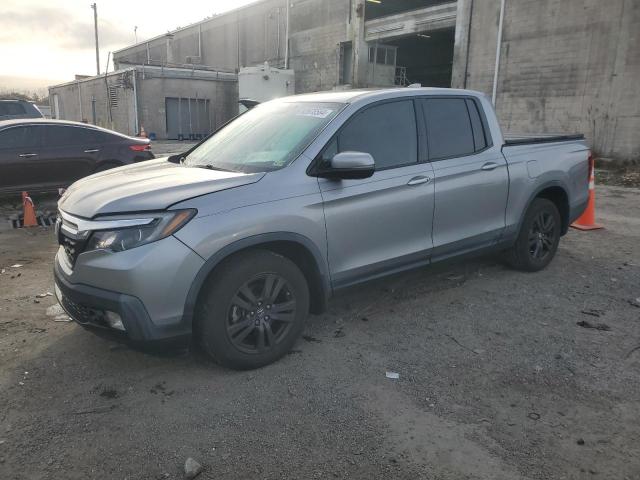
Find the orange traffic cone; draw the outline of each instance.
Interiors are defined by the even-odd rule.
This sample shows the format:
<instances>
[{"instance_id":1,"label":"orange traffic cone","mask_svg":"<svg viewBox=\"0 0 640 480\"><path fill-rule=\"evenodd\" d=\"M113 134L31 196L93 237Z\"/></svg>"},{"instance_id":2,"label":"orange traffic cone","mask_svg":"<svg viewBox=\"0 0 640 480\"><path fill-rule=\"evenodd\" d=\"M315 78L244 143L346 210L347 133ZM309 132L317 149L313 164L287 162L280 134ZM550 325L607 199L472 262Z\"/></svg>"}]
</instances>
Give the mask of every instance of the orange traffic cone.
<instances>
[{"instance_id":1,"label":"orange traffic cone","mask_svg":"<svg viewBox=\"0 0 640 480\"><path fill-rule=\"evenodd\" d=\"M590 154L589 159L589 195L587 207L583 213L571 226L576 229L586 231L590 230L603 229L604 227L595 223L595 176L594 159Z\"/></svg>"},{"instance_id":2,"label":"orange traffic cone","mask_svg":"<svg viewBox=\"0 0 640 480\"><path fill-rule=\"evenodd\" d=\"M38 225L36 216L35 211L34 204L31 198L29 197L28 192L22 191L23 209L23 227L32 227Z\"/></svg>"},{"instance_id":3,"label":"orange traffic cone","mask_svg":"<svg viewBox=\"0 0 640 480\"><path fill-rule=\"evenodd\" d=\"M139 137L146 138L148 137L146 132L143 126L141 125L139 134L138 135Z\"/></svg>"}]
</instances>

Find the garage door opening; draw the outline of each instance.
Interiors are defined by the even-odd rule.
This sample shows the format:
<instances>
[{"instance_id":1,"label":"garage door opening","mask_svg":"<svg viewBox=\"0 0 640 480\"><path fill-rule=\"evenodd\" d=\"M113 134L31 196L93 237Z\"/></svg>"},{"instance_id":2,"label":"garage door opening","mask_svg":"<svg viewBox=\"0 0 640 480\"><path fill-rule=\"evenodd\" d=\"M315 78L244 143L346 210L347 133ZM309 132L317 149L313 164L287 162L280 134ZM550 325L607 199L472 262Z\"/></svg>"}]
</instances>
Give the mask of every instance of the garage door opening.
<instances>
[{"instance_id":1,"label":"garage door opening","mask_svg":"<svg viewBox=\"0 0 640 480\"><path fill-rule=\"evenodd\" d=\"M179 98L165 97L167 139L174 140L200 140L210 133L212 129L210 110L210 103L209 99L190 98Z\"/></svg>"},{"instance_id":2,"label":"garage door opening","mask_svg":"<svg viewBox=\"0 0 640 480\"><path fill-rule=\"evenodd\" d=\"M435 87L451 87L454 42L455 30L452 28L415 34L394 40L385 40L385 44L396 48L396 84L406 85L419 82L422 86Z\"/></svg>"},{"instance_id":3,"label":"garage door opening","mask_svg":"<svg viewBox=\"0 0 640 480\"><path fill-rule=\"evenodd\" d=\"M387 16L394 15L406 12L425 8L451 2L451 0L366 0L365 5L365 20L369 20Z\"/></svg>"}]
</instances>

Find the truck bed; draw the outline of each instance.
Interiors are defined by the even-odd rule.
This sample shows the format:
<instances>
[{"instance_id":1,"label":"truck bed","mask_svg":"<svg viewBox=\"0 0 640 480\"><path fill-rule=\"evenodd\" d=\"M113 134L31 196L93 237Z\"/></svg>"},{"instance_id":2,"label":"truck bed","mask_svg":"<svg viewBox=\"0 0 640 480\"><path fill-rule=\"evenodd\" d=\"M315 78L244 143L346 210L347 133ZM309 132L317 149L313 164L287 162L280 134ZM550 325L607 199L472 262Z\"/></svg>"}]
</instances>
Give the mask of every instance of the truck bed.
<instances>
[{"instance_id":1,"label":"truck bed","mask_svg":"<svg viewBox=\"0 0 640 480\"><path fill-rule=\"evenodd\" d=\"M532 135L522 134L516 134L506 133L504 136L504 146L510 146L531 144L546 143L579 140L584 140L584 134L536 134Z\"/></svg>"}]
</instances>

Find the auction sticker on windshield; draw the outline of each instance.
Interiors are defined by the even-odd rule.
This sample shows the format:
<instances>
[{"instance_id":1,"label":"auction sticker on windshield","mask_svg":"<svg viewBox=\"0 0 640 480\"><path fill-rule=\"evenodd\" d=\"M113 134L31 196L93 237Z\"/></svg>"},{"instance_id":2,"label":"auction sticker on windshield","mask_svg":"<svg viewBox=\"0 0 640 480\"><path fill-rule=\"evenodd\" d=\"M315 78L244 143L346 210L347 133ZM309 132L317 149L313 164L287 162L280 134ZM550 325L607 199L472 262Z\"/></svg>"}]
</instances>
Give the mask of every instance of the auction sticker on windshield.
<instances>
[{"instance_id":1,"label":"auction sticker on windshield","mask_svg":"<svg viewBox=\"0 0 640 480\"><path fill-rule=\"evenodd\" d=\"M301 116L307 116L317 118L325 118L331 114L334 110L327 108L315 108L303 107L295 114Z\"/></svg>"}]
</instances>

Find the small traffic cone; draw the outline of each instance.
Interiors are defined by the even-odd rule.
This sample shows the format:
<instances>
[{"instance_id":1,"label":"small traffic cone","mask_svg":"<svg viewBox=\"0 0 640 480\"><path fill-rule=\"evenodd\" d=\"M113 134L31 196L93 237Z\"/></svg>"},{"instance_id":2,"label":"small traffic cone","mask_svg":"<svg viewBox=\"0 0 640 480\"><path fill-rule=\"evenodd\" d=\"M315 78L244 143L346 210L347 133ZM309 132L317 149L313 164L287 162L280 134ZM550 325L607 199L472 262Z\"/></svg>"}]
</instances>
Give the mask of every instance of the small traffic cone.
<instances>
[{"instance_id":1,"label":"small traffic cone","mask_svg":"<svg viewBox=\"0 0 640 480\"><path fill-rule=\"evenodd\" d=\"M148 137L146 132L143 126L141 125L139 134L138 136L143 138L147 138Z\"/></svg>"},{"instance_id":2,"label":"small traffic cone","mask_svg":"<svg viewBox=\"0 0 640 480\"><path fill-rule=\"evenodd\" d=\"M38 224L35 212L34 204L28 192L22 191L23 209L23 227L30 227L37 226Z\"/></svg>"},{"instance_id":3,"label":"small traffic cone","mask_svg":"<svg viewBox=\"0 0 640 480\"><path fill-rule=\"evenodd\" d=\"M589 179L589 197L587 207L583 213L571 226L573 228L584 231L603 229L603 226L596 224L595 219L595 176L594 159L590 154L589 159L589 168L590 172Z\"/></svg>"}]
</instances>

